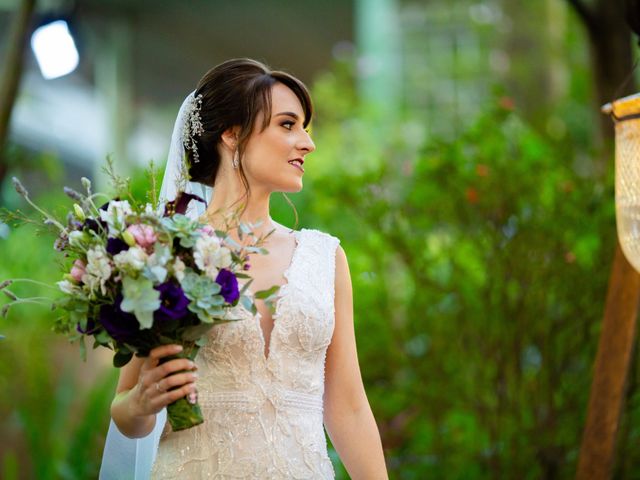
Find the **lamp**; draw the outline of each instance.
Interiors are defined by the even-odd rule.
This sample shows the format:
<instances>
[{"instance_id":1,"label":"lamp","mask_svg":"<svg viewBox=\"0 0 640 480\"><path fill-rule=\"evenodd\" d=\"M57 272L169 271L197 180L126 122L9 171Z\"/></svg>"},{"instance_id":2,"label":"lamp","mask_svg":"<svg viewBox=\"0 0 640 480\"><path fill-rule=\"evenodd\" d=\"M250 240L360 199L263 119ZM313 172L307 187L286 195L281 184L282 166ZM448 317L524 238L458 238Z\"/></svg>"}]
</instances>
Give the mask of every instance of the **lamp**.
<instances>
[{"instance_id":1,"label":"lamp","mask_svg":"<svg viewBox=\"0 0 640 480\"><path fill-rule=\"evenodd\" d=\"M611 115L615 124L615 199L617 232L622 251L629 262L640 273L640 93L622 98L602 106L602 112Z\"/></svg>"},{"instance_id":2,"label":"lamp","mask_svg":"<svg viewBox=\"0 0 640 480\"><path fill-rule=\"evenodd\" d=\"M74 40L70 32L68 24L65 20L56 20L45 24L36 29L32 35L31 40L31 46L42 74L47 79L52 79L66 75L75 70L79 62L79 54Z\"/></svg>"}]
</instances>

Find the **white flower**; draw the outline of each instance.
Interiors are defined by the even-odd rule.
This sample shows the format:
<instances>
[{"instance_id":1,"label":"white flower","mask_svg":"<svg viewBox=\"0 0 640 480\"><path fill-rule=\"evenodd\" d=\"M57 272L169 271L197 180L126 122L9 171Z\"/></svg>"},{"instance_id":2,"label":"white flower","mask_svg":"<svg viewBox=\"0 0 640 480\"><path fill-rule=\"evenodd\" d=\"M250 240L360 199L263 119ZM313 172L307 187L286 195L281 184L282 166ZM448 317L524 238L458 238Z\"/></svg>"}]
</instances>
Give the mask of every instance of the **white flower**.
<instances>
[{"instance_id":1,"label":"white flower","mask_svg":"<svg viewBox=\"0 0 640 480\"><path fill-rule=\"evenodd\" d=\"M225 247L221 247L218 251L214 262L217 267L221 269L223 268L227 268L231 266L232 260L231 253L229 249Z\"/></svg>"},{"instance_id":2,"label":"white flower","mask_svg":"<svg viewBox=\"0 0 640 480\"><path fill-rule=\"evenodd\" d=\"M72 295L78 295L81 293L81 289L79 286L68 280L65 280L57 282L57 284L60 290L64 293Z\"/></svg>"},{"instance_id":3,"label":"white flower","mask_svg":"<svg viewBox=\"0 0 640 480\"><path fill-rule=\"evenodd\" d=\"M113 257L114 262L118 269L139 271L143 269L148 258L148 254L141 248L137 246L134 246L125 251L120 252Z\"/></svg>"},{"instance_id":4,"label":"white flower","mask_svg":"<svg viewBox=\"0 0 640 480\"><path fill-rule=\"evenodd\" d=\"M180 283L184 279L185 273L184 273L186 266L182 260L178 257L177 256L172 266L173 274Z\"/></svg>"},{"instance_id":5,"label":"white flower","mask_svg":"<svg viewBox=\"0 0 640 480\"><path fill-rule=\"evenodd\" d=\"M156 212L151 203L147 203L145 204L144 213L147 215L153 216L157 213Z\"/></svg>"},{"instance_id":6,"label":"white flower","mask_svg":"<svg viewBox=\"0 0 640 480\"><path fill-rule=\"evenodd\" d=\"M170 252L166 248L166 253L157 251L150 255L147 261L147 271L145 271L145 276L150 279L158 283L164 283L168 272L166 265L169 259Z\"/></svg>"},{"instance_id":7,"label":"white flower","mask_svg":"<svg viewBox=\"0 0 640 480\"><path fill-rule=\"evenodd\" d=\"M69 243L69 245L75 247L80 246L85 238L84 232L80 231L74 231L70 232L68 237Z\"/></svg>"},{"instance_id":8,"label":"white flower","mask_svg":"<svg viewBox=\"0 0 640 480\"><path fill-rule=\"evenodd\" d=\"M106 211L100 209L100 218L108 224L109 234L111 235L115 235L123 231L126 228L125 221L126 216L132 214L132 210L129 202L125 200L123 201L110 201Z\"/></svg>"},{"instance_id":9,"label":"white flower","mask_svg":"<svg viewBox=\"0 0 640 480\"><path fill-rule=\"evenodd\" d=\"M105 283L110 277L112 272L112 268L108 257L104 247L102 245L89 249L87 252L87 264L85 268L85 273L82 277L82 281L92 293L97 287L99 285L103 294L106 294Z\"/></svg>"},{"instance_id":10,"label":"white flower","mask_svg":"<svg viewBox=\"0 0 640 480\"><path fill-rule=\"evenodd\" d=\"M194 249L194 260L199 269L205 272L207 276L215 280L218 273L219 269L227 267L231 265L232 260L230 251L226 247L222 247L218 236L201 236L196 242Z\"/></svg>"}]
</instances>

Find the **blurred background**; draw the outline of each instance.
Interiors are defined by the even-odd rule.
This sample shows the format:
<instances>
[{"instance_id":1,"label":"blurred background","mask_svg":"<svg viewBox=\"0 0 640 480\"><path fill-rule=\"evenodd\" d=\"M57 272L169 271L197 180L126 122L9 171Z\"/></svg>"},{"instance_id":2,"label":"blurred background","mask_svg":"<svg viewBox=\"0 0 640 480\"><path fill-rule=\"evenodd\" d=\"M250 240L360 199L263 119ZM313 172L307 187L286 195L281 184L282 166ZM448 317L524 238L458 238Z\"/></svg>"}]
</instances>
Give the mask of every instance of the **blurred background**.
<instances>
[{"instance_id":1,"label":"blurred background","mask_svg":"<svg viewBox=\"0 0 640 480\"><path fill-rule=\"evenodd\" d=\"M613 122L600 113L600 105L634 91L637 75L630 75L638 51L617 0L454 0L194 1L107 0L0 0L0 51L3 98L16 100L2 106L0 137L0 207L33 213L12 188L11 176L20 177L38 203L60 213L71 205L61 191L64 185L79 189L82 175L107 189L102 167L110 154L121 174L131 176L136 192L143 197L149 186L144 170L152 159L163 170L177 107L209 68L228 58L247 56L295 74L311 88L317 113L311 127L317 150L309 158L304 191L290 196L299 214L298 227L318 228L339 237L349 259L354 288L355 322L360 363L370 401L380 429L391 479L562 479L575 477L616 239L613 182ZM108 351L92 350L86 363L80 360L78 348L52 333L53 313L25 303L0 322L0 426L0 478L80 479L97 477L117 376ZM29 225L14 229L0 222L0 279L29 277L53 284L66 266L53 249L52 240ZM615 479L640 479L640 372L636 355L625 374L627 381L611 472ZM296 215L278 194L273 198L274 219L294 227ZM22 11L27 34L22 63L14 61ZM35 29L60 20L57 35L36 41ZM349 478L334 451L330 449L338 479ZM32 286L14 290L20 295L52 294Z\"/></svg>"}]
</instances>

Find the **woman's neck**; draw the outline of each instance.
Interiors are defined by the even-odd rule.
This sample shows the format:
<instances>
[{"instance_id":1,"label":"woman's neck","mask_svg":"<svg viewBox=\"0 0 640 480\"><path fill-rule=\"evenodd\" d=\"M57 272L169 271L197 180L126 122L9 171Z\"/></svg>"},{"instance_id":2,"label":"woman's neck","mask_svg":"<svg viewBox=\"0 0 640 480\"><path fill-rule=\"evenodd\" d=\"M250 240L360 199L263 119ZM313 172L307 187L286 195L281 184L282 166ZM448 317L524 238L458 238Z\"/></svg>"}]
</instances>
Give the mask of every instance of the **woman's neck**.
<instances>
[{"instance_id":1,"label":"woman's neck","mask_svg":"<svg viewBox=\"0 0 640 480\"><path fill-rule=\"evenodd\" d=\"M255 234L259 236L267 233L273 229L274 225L269 213L269 206L270 196L267 192L260 194L253 191L245 195L244 186L235 185L229 189L230 182L217 182L205 214L207 222L217 229L225 229L239 222L255 224L261 222L254 230Z\"/></svg>"}]
</instances>

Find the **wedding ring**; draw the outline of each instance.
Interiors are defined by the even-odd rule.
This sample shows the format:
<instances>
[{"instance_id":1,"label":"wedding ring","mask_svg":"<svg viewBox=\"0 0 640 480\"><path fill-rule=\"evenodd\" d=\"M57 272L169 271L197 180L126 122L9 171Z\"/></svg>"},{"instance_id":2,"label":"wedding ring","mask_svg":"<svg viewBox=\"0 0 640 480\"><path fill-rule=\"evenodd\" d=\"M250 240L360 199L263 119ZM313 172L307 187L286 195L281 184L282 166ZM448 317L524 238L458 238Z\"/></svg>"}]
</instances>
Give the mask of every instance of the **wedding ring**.
<instances>
[{"instance_id":1,"label":"wedding ring","mask_svg":"<svg viewBox=\"0 0 640 480\"><path fill-rule=\"evenodd\" d=\"M161 390L159 386L159 382L156 382L155 385L156 390L159 392L161 392Z\"/></svg>"}]
</instances>

